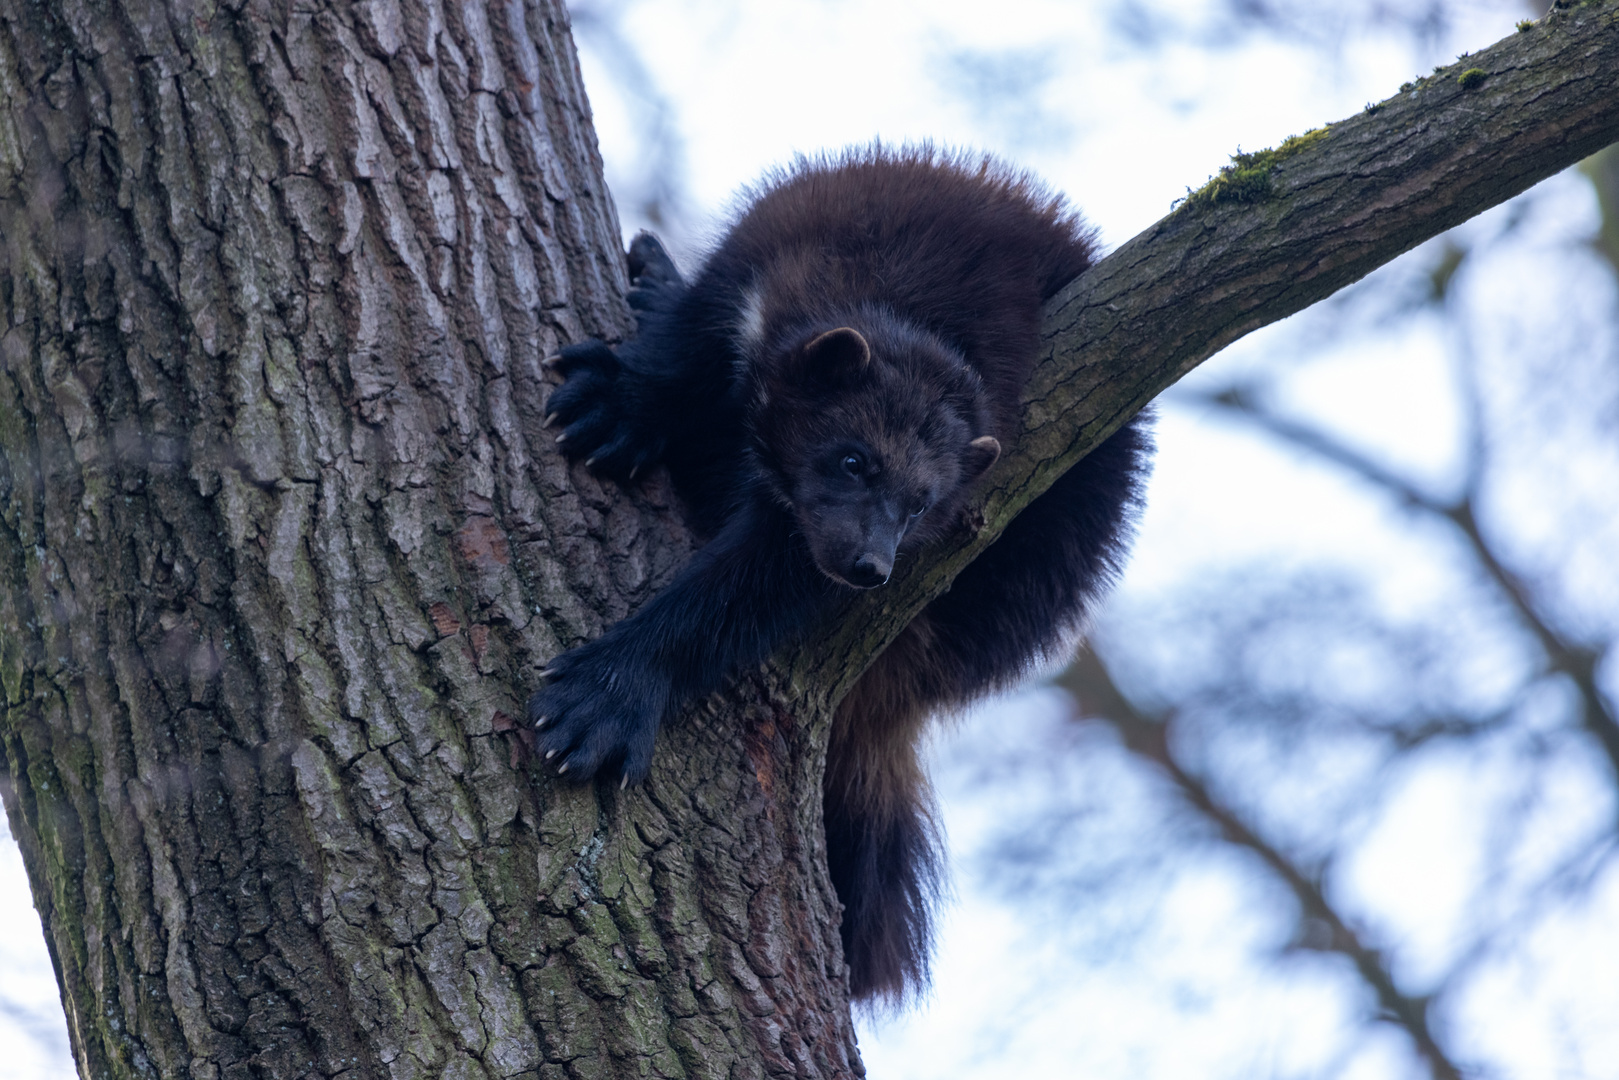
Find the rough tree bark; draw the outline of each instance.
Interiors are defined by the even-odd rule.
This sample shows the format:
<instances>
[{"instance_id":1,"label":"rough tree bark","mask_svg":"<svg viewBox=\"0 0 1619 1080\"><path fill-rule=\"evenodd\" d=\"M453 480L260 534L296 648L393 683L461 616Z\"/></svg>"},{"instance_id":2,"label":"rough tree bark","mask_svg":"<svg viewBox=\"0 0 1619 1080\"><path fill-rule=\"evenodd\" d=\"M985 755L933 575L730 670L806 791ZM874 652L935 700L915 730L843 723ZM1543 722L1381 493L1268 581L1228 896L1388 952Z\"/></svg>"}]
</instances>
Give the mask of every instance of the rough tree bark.
<instances>
[{"instance_id":1,"label":"rough tree bark","mask_svg":"<svg viewBox=\"0 0 1619 1080\"><path fill-rule=\"evenodd\" d=\"M670 497L658 482L624 493L563 464L538 426L548 385L538 361L563 341L627 333L622 257L563 11L555 0L254 3L66 0L0 12L0 683L7 811L27 861L84 1077L842 1076L859 1073L819 822L819 778L830 706L871 655L1038 491L1168 382L1241 333L1314 300L1432 234L1619 137L1619 3L1567 11L1266 165L1246 204L1195 199L1068 288L1050 310L1051 358L1031 392L1029 431L995 475L981 532L933 556L803 650L765 666L664 734L649 784L630 792L558 784L522 767L523 735L509 726L547 657L594 634L650 596L691 549Z\"/></svg>"}]
</instances>

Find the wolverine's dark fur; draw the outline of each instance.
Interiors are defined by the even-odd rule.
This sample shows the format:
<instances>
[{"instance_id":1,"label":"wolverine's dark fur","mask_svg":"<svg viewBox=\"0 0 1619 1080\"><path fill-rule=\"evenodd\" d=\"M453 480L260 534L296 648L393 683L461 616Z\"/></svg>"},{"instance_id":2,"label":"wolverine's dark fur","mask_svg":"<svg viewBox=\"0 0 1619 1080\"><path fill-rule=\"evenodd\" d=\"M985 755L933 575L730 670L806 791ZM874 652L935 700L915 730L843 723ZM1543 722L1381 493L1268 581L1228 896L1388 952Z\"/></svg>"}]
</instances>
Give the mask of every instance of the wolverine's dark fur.
<instances>
[{"instance_id":1,"label":"wolverine's dark fur","mask_svg":"<svg viewBox=\"0 0 1619 1080\"><path fill-rule=\"evenodd\" d=\"M666 590L599 639L556 658L530 708L546 758L580 778L613 768L627 781L645 776L657 727L680 707L809 629L842 587L881 585L898 556L957 526L970 485L1018 429L1020 391L1034 362L1041 303L1090 264L1091 238L1071 214L1021 176L988 162L880 148L799 166L768 180L688 288L654 238L644 234L631 246L632 304L641 311L638 337L614 351L595 341L563 350L564 385L552 394L550 421L563 424L565 449L621 480L663 461L709 542ZM928 782L916 755L926 718L1017 681L1037 658L1061 650L1117 566L1149 452L1142 424L1133 421L1056 482L878 657L840 706L832 729L824 791L829 867L844 908L843 935L854 997L899 996L925 979L929 949L928 911L939 885L940 859Z\"/></svg>"}]
</instances>

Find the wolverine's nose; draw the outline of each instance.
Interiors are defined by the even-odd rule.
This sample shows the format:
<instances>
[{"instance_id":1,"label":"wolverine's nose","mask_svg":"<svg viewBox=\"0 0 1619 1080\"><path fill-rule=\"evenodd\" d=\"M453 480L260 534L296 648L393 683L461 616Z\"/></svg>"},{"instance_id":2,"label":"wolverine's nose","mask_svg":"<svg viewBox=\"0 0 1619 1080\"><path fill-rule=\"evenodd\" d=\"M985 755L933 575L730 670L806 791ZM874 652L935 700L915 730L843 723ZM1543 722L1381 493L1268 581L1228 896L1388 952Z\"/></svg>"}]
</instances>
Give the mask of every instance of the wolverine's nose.
<instances>
[{"instance_id":1,"label":"wolverine's nose","mask_svg":"<svg viewBox=\"0 0 1619 1080\"><path fill-rule=\"evenodd\" d=\"M872 588L886 583L890 575L893 563L874 554L868 553L861 556L854 564L847 576L850 583L860 588Z\"/></svg>"}]
</instances>

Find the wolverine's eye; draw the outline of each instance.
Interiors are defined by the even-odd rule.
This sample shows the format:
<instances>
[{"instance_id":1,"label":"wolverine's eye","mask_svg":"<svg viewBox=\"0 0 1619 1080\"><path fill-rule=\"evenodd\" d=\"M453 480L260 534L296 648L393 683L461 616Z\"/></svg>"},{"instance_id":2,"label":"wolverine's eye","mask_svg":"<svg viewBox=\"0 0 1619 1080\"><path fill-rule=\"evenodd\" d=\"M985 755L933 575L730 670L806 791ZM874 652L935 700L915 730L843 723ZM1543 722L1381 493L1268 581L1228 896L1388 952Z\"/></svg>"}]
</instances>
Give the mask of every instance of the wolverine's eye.
<instances>
[{"instance_id":1,"label":"wolverine's eye","mask_svg":"<svg viewBox=\"0 0 1619 1080\"><path fill-rule=\"evenodd\" d=\"M924 497L918 497L911 505L909 512L912 518L920 517L929 507L930 501Z\"/></svg>"},{"instance_id":2,"label":"wolverine's eye","mask_svg":"<svg viewBox=\"0 0 1619 1080\"><path fill-rule=\"evenodd\" d=\"M863 458L856 454L849 454L843 458L841 464L845 471L854 476L861 476L865 471L865 463Z\"/></svg>"}]
</instances>

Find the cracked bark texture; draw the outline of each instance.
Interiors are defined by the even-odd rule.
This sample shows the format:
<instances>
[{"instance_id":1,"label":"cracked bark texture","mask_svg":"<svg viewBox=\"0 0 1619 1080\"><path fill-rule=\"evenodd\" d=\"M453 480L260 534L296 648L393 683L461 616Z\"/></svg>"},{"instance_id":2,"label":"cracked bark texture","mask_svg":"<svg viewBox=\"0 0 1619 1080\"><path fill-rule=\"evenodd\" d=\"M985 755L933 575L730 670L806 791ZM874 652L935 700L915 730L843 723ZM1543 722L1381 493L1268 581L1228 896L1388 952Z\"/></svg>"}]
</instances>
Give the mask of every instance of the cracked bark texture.
<instances>
[{"instance_id":1,"label":"cracked bark texture","mask_svg":"<svg viewBox=\"0 0 1619 1080\"><path fill-rule=\"evenodd\" d=\"M561 2L408 0L290 4L67 0L0 9L0 612L6 807L32 878L83 1077L833 1077L859 1073L819 824L819 757L796 728L783 686L761 674L728 698L724 722L685 724L665 739L651 783L627 794L554 783L522 767L522 734L508 729L544 660L634 610L691 550L665 489L623 494L564 464L539 426L548 385L539 362L561 343L629 329L620 239Z\"/></svg>"}]
</instances>

